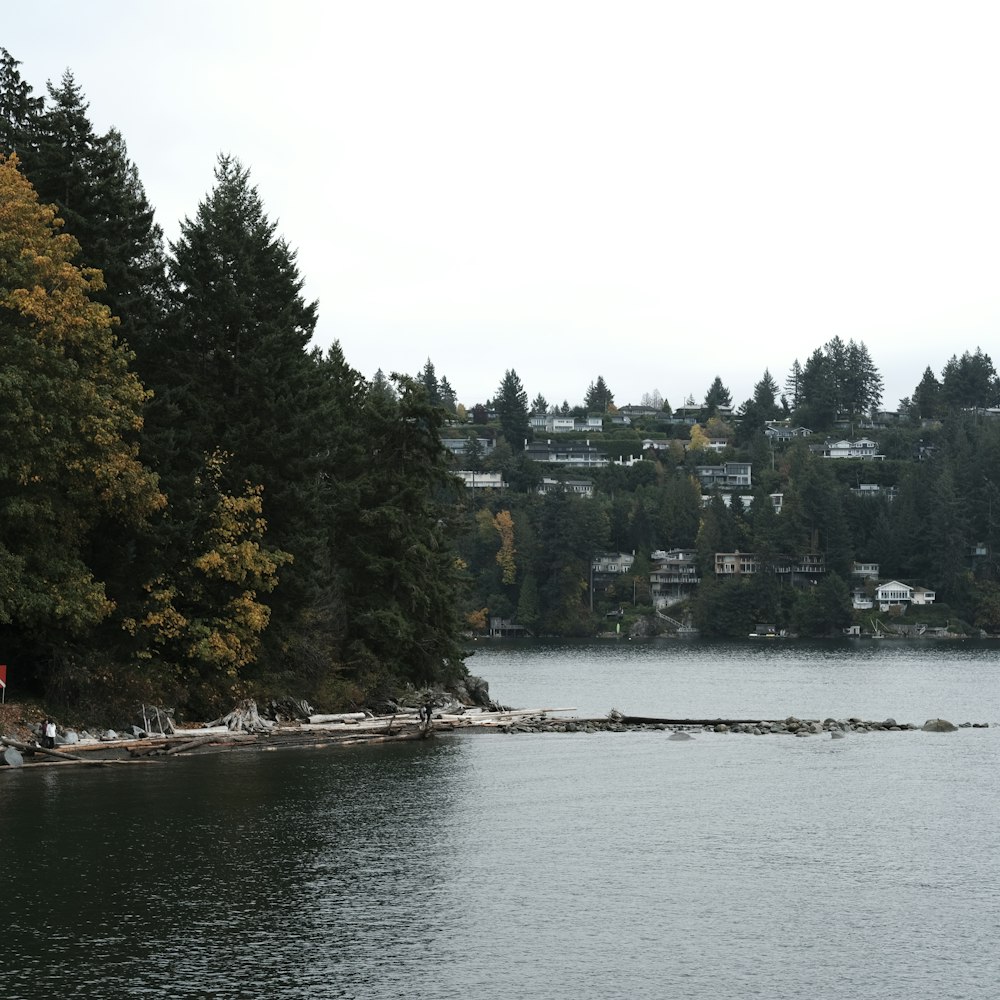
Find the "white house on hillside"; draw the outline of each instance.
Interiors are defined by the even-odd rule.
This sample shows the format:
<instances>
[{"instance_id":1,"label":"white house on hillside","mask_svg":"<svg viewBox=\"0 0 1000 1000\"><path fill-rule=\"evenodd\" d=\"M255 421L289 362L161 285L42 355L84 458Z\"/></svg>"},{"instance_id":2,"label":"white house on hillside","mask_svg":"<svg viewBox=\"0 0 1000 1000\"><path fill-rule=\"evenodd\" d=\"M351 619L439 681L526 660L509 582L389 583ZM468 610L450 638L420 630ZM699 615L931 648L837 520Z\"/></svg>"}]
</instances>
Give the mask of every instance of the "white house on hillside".
<instances>
[{"instance_id":1,"label":"white house on hillside","mask_svg":"<svg viewBox=\"0 0 1000 1000\"><path fill-rule=\"evenodd\" d=\"M811 451L825 458L836 459L854 459L883 460L885 456L878 452L878 443L868 438L864 438L854 441L844 440L832 441L828 440L822 445L815 445L810 447Z\"/></svg>"},{"instance_id":2,"label":"white house on hillside","mask_svg":"<svg viewBox=\"0 0 1000 1000\"><path fill-rule=\"evenodd\" d=\"M470 489L505 489L509 486L503 479L503 474L499 471L485 471L459 470L454 474L463 480L466 487Z\"/></svg>"},{"instance_id":3,"label":"white house on hillside","mask_svg":"<svg viewBox=\"0 0 1000 1000\"><path fill-rule=\"evenodd\" d=\"M881 611L886 612L892 606L899 606L908 604L917 605L928 605L934 603L936 596L934 591L921 587L915 588L896 580L892 580L876 588L875 600L879 605Z\"/></svg>"}]
</instances>

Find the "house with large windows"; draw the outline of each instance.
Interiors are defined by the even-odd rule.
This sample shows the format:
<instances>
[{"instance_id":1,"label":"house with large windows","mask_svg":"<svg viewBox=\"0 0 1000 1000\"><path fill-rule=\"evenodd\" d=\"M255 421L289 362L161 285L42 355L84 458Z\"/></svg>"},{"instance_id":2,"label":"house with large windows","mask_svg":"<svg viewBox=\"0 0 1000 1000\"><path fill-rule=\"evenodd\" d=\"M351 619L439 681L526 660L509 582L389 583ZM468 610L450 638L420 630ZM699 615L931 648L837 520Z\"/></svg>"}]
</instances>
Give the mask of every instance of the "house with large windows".
<instances>
[{"instance_id":1,"label":"house with large windows","mask_svg":"<svg viewBox=\"0 0 1000 1000\"><path fill-rule=\"evenodd\" d=\"M695 561L696 555L695 550L681 549L673 549L668 551L658 550L651 553L650 592L654 607L661 609L688 597L700 581Z\"/></svg>"},{"instance_id":2,"label":"house with large windows","mask_svg":"<svg viewBox=\"0 0 1000 1000\"><path fill-rule=\"evenodd\" d=\"M851 441L846 439L834 441L828 440L820 445L811 445L809 450L822 457L832 459L884 460L885 456L879 453L879 446L877 442L867 438L862 438L855 441Z\"/></svg>"},{"instance_id":3,"label":"house with large windows","mask_svg":"<svg viewBox=\"0 0 1000 1000\"><path fill-rule=\"evenodd\" d=\"M790 580L793 585L800 585L806 582L815 582L816 577L826 573L825 556L817 553L806 553L795 556L774 556L764 566L756 553L734 552L717 552L715 556L714 571L717 576L728 577L750 575L765 571Z\"/></svg>"},{"instance_id":4,"label":"house with large windows","mask_svg":"<svg viewBox=\"0 0 1000 1000\"><path fill-rule=\"evenodd\" d=\"M902 609L909 605L918 606L925 606L935 603L936 593L928 588L911 586L896 580L892 580L877 587L875 593L875 600L881 611L886 612L894 607Z\"/></svg>"},{"instance_id":5,"label":"house with large windows","mask_svg":"<svg viewBox=\"0 0 1000 1000\"><path fill-rule=\"evenodd\" d=\"M528 444L524 451L526 457L535 462L574 468L587 468L606 467L609 463L608 457L589 441L562 441L556 442L549 439L542 441L535 441Z\"/></svg>"},{"instance_id":6,"label":"house with large windows","mask_svg":"<svg viewBox=\"0 0 1000 1000\"><path fill-rule=\"evenodd\" d=\"M695 472L704 488L732 489L747 488L751 487L751 463L734 461L714 466L704 465L695 467Z\"/></svg>"}]
</instances>

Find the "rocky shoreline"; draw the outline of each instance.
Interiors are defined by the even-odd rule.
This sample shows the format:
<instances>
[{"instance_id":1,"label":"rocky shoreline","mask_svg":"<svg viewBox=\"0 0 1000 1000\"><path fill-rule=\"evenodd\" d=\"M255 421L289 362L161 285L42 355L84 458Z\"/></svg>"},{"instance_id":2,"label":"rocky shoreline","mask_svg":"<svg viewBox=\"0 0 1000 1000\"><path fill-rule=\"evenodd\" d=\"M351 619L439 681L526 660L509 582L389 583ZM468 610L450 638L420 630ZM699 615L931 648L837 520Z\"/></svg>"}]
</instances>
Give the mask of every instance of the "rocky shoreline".
<instances>
[{"instance_id":1,"label":"rocky shoreline","mask_svg":"<svg viewBox=\"0 0 1000 1000\"><path fill-rule=\"evenodd\" d=\"M963 722L957 725L943 719L930 719L921 725L898 722L891 718L880 721L866 720L855 717L840 720L829 718L822 720L806 719L790 716L782 720L749 720L657 719L625 715L613 709L606 717L587 718L529 717L499 723L495 728L504 733L574 733L668 731L689 737L695 733L710 733L756 735L787 735L801 737L828 734L835 738L841 738L849 733L920 731L929 732L950 732L971 728L990 728L987 722Z\"/></svg>"},{"instance_id":2,"label":"rocky shoreline","mask_svg":"<svg viewBox=\"0 0 1000 1000\"><path fill-rule=\"evenodd\" d=\"M9 769L27 766L81 764L104 766L126 763L152 763L155 759L234 750L343 747L392 741L420 739L463 731L496 732L504 734L560 734L618 732L667 732L672 740L689 740L700 734L782 735L798 737L827 736L839 740L852 733L921 731L943 733L990 727L986 722L963 722L957 725L937 717L919 725L890 718L879 721L852 717L845 719L807 719L790 716L783 719L729 719L657 718L627 715L613 708L606 716L581 718L570 714L575 708L509 709L498 705L486 708L450 702L440 706L428 703L418 708L393 705L390 715L361 712L274 719L262 716L253 702L242 702L228 715L198 727L180 728L163 710L144 711L143 726L135 725L127 736L109 730L94 736L84 731L62 730L51 748L43 746L39 729L32 724L31 733L20 738L0 733L0 762Z\"/></svg>"}]
</instances>

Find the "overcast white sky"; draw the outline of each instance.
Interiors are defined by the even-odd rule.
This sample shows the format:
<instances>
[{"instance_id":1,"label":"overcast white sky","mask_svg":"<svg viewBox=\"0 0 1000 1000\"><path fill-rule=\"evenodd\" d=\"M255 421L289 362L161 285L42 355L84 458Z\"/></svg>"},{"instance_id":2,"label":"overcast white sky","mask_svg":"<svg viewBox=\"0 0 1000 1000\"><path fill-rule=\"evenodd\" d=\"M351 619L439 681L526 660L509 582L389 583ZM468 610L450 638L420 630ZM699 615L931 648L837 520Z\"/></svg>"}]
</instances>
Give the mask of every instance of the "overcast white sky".
<instances>
[{"instance_id":1,"label":"overcast white sky","mask_svg":"<svg viewBox=\"0 0 1000 1000\"><path fill-rule=\"evenodd\" d=\"M700 401L717 373L740 404L767 367L782 385L791 365L834 336L864 341L885 380L886 406L911 393L927 364L938 374L950 355L980 347L1000 362L1000 5L947 2L560 2L384 2L49 0L43 8L5 4L0 37L38 93L70 67L89 100L95 128L119 127L169 238L210 189L217 153L233 153L249 167L269 213L298 254L309 297L320 299L319 344L339 339L349 362L369 378L377 369L417 373L428 356L469 406L494 394L506 368L516 369L529 395L578 404L590 382L602 374L621 405L656 389L675 406L690 394Z\"/></svg>"}]
</instances>

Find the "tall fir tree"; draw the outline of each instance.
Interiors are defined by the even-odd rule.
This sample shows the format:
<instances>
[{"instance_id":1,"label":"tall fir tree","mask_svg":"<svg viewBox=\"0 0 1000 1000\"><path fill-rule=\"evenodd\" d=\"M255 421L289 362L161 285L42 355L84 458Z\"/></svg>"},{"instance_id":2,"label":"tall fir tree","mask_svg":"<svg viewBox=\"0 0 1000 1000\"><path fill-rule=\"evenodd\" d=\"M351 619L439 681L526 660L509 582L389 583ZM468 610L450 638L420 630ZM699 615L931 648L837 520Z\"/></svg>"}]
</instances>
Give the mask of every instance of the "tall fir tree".
<instances>
[{"instance_id":1,"label":"tall fir tree","mask_svg":"<svg viewBox=\"0 0 1000 1000\"><path fill-rule=\"evenodd\" d=\"M44 99L33 95L33 89L21 76L19 68L21 64L4 48L0 46L0 155L16 154L23 166L24 161L31 159L37 144L38 119L43 109Z\"/></svg>"},{"instance_id":2,"label":"tall fir tree","mask_svg":"<svg viewBox=\"0 0 1000 1000\"><path fill-rule=\"evenodd\" d=\"M716 376L706 393L703 407L705 418L716 415L720 407L729 407L732 402L730 391L723 384L720 376Z\"/></svg>"},{"instance_id":3,"label":"tall fir tree","mask_svg":"<svg viewBox=\"0 0 1000 1000\"><path fill-rule=\"evenodd\" d=\"M180 237L172 247L170 319L163 336L143 345L139 370L156 394L149 410L148 451L179 513L197 495L196 484L207 456L219 451L226 455L219 489L236 497L242 494L246 483L263 488L262 501L270 545L292 554L294 561L281 570L281 584L274 594L270 655L295 632L297 616L310 605L317 576L315 526L316 493L324 481L329 381L324 379L318 356L307 351L316 320L316 304L305 301L295 256L267 216L247 170L235 159L221 156L215 172L216 186L200 205L194 218L182 221Z\"/></svg>"},{"instance_id":4,"label":"tall fir tree","mask_svg":"<svg viewBox=\"0 0 1000 1000\"><path fill-rule=\"evenodd\" d=\"M599 414L607 414L614 403L614 395L603 378L600 374L596 380L589 385L584 399L584 407L589 412Z\"/></svg>"},{"instance_id":5,"label":"tall fir tree","mask_svg":"<svg viewBox=\"0 0 1000 1000\"><path fill-rule=\"evenodd\" d=\"M941 387L940 383L929 366L925 370L920 381L914 390L912 398L912 406L915 410L917 417L929 419L939 416L941 412Z\"/></svg>"},{"instance_id":6,"label":"tall fir tree","mask_svg":"<svg viewBox=\"0 0 1000 1000\"><path fill-rule=\"evenodd\" d=\"M121 134L113 128L105 135L96 134L89 118L89 106L71 71L67 71L58 85L49 84L49 103L28 115L29 133L23 142L28 148L24 168L43 202L53 203L67 230L80 243L80 264L102 269L105 286L97 296L119 320L121 336L134 347L141 337L153 338L163 321L166 284L162 233Z\"/></svg>"},{"instance_id":7,"label":"tall fir tree","mask_svg":"<svg viewBox=\"0 0 1000 1000\"><path fill-rule=\"evenodd\" d=\"M494 403L502 433L510 447L515 451L522 451L526 441L530 436L530 426L528 414L528 399L527 394L515 370L511 369L506 371L497 391Z\"/></svg>"},{"instance_id":8,"label":"tall fir tree","mask_svg":"<svg viewBox=\"0 0 1000 1000\"><path fill-rule=\"evenodd\" d=\"M440 407L430 405L423 387L400 375L398 401L370 391L362 401L356 417L364 435L363 466L347 469L356 506L330 542L343 579L346 610L343 658L350 672L370 684L399 675L417 685L451 682L464 674L459 615L462 572L451 540L458 485L440 438L445 414Z\"/></svg>"}]
</instances>

